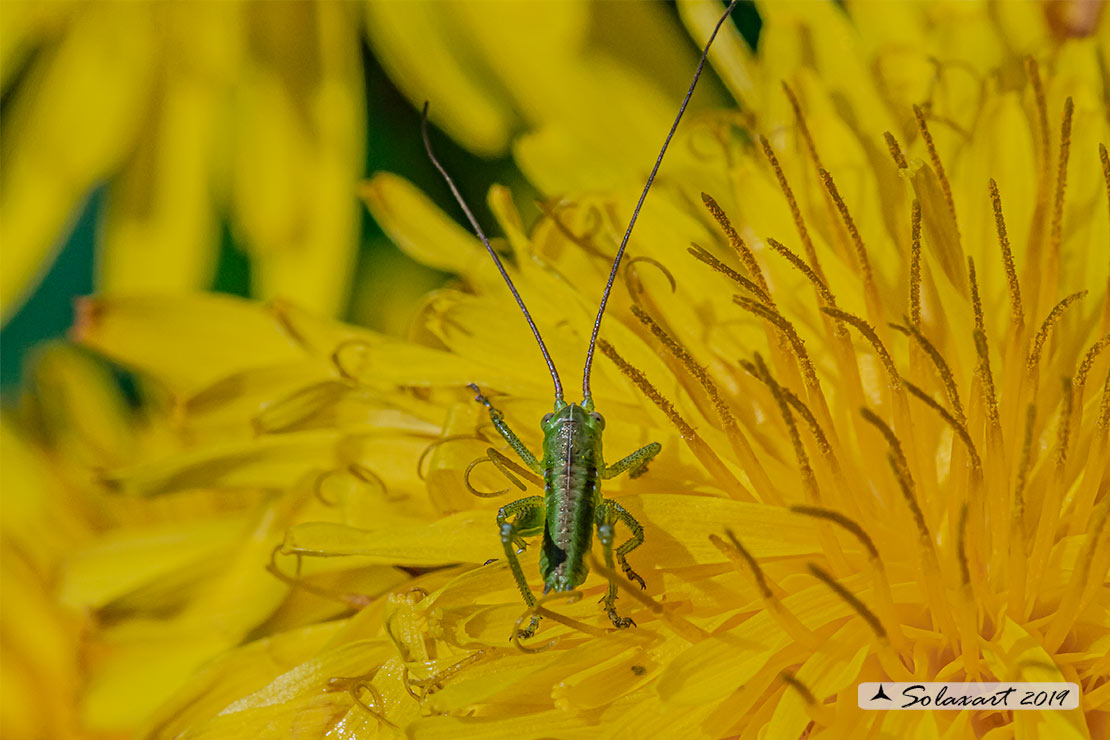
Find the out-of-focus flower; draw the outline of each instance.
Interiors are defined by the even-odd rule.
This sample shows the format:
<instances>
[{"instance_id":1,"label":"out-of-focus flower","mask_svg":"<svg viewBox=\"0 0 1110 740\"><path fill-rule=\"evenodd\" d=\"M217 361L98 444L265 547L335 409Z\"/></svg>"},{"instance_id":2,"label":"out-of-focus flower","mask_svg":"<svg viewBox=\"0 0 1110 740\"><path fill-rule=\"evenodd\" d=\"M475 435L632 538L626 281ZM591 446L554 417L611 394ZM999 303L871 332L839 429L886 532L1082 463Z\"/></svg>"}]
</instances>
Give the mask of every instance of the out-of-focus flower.
<instances>
[{"instance_id":1,"label":"out-of-focus flower","mask_svg":"<svg viewBox=\"0 0 1110 740\"><path fill-rule=\"evenodd\" d=\"M0 607L0 639L4 647L0 663L3 679L0 689L0 734L7 738L77 737L78 723L75 710L79 690L75 659L79 644L80 622L57 605L50 590L62 559L81 531L79 514L66 509L67 497L59 495L61 488L44 473L45 467L36 457L36 453L5 419L0 431L0 464L3 468L4 514L0 522L0 577L4 592Z\"/></svg>"},{"instance_id":2,"label":"out-of-focus flower","mask_svg":"<svg viewBox=\"0 0 1110 740\"><path fill-rule=\"evenodd\" d=\"M654 440L664 448L646 476L604 485L644 525L647 541L630 556L648 590L623 590L618 606L639 626L615 632L594 602L608 585L596 568L579 601L546 603L555 614L523 649L507 640L525 609L500 555L493 513L510 498L475 499L463 483L469 465L500 441L463 385L472 381L489 390L525 443L538 450L537 420L551 407L550 384L527 328L479 243L396 175L378 175L363 190L375 218L409 255L458 275L461 284L429 295L408 341L317 320L281 302L262 306L221 298L110 297L85 303L76 338L147 377L166 393L156 447L98 473L108 499L140 511L184 512L194 519L232 497L241 527L219 537L183 530L171 549L202 553L175 568L145 549L116 549L111 525L63 573L64 594L99 617L88 644L107 660L91 667L87 703L146 737L642 737L888 737L1101 736L1110 725L1106 603L1110 542L1107 466L1110 423L1110 218L1106 82L1094 39L1057 40L1033 4L761 4L764 25L756 54L734 37L717 47L714 65L744 111L694 115L677 138L643 212L605 326L593 383L611 457ZM565 377L580 365L602 284L637 188L626 170L612 192L558 193L528 229L503 187L489 193L515 279ZM860 713L855 703L857 681L910 680L1070 680L1083 687L1082 707L1070 713ZM177 682L203 663L152 715L121 714L133 687ZM697 39L717 6L680 6ZM488 465L472 469L474 487L505 488ZM142 582L125 595L112 584L122 571ZM530 579L537 572L535 546L521 557ZM565 159L551 168L621 166Z\"/></svg>"},{"instance_id":3,"label":"out-of-focus flower","mask_svg":"<svg viewBox=\"0 0 1110 740\"><path fill-rule=\"evenodd\" d=\"M252 257L252 292L263 297L282 295L327 314L344 308L357 242L358 210L350 194L362 168L365 127L357 16L350 6L332 2L269 4L226 2L183 5L172 3L13 3L6 5L4 43L0 53L0 83L5 91L0 190L0 242L4 243L0 288L5 319L19 306L52 261L51 251L91 190L107 180L108 198L97 268L98 288L106 292L195 290L209 286L216 268L222 218L227 217L236 236Z\"/></svg>"},{"instance_id":4,"label":"out-of-focus flower","mask_svg":"<svg viewBox=\"0 0 1110 740\"><path fill-rule=\"evenodd\" d=\"M469 149L482 154L500 154L510 148L523 173L544 193L608 187L640 181L674 115L675 102L686 88L697 57L695 48L670 19L662 5L638 3L578 2L499 3L495 14L484 0L467 0L449 3L414 3L366 2L367 38L391 77L417 107L429 100L431 120ZM710 80L701 91L699 103L721 96ZM582 166L566 167L569 156Z\"/></svg>"}]
</instances>

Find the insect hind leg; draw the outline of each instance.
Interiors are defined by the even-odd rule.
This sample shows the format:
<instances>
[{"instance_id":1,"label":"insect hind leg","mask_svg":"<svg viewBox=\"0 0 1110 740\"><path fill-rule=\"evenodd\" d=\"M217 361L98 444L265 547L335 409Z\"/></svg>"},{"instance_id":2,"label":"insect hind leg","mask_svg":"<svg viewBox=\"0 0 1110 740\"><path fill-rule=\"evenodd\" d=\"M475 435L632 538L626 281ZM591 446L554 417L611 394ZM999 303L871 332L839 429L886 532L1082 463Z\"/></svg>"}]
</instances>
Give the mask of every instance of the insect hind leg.
<instances>
[{"instance_id":1,"label":"insect hind leg","mask_svg":"<svg viewBox=\"0 0 1110 740\"><path fill-rule=\"evenodd\" d=\"M618 520L624 523L631 531L632 537L616 549L616 559L626 576L631 580L639 584L642 589L647 587L644 581L630 566L627 561L627 554L643 543L644 535L642 526L618 503L610 499L603 499L598 508L597 519L598 538L602 545L606 565L611 571L614 567L614 525ZM616 627L621 629L636 625L631 618L618 616L615 606L617 595L617 585L611 581L608 590L602 602L610 619Z\"/></svg>"}]
</instances>

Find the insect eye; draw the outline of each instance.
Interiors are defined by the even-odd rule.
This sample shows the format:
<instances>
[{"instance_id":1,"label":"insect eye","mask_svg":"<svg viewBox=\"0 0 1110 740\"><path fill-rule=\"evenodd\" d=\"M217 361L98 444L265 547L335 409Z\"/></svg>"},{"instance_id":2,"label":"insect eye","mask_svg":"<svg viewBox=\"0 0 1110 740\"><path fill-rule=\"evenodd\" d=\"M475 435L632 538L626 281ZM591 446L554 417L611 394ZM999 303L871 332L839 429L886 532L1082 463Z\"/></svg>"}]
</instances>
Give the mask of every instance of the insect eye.
<instances>
[{"instance_id":1,"label":"insect eye","mask_svg":"<svg viewBox=\"0 0 1110 740\"><path fill-rule=\"evenodd\" d=\"M553 417L553 413L548 413L543 416L541 421L541 425L546 426Z\"/></svg>"},{"instance_id":2,"label":"insect eye","mask_svg":"<svg viewBox=\"0 0 1110 740\"><path fill-rule=\"evenodd\" d=\"M603 417L600 413L595 412L591 412L590 415L596 423L597 422L603 429L605 425L605 421Z\"/></svg>"}]
</instances>

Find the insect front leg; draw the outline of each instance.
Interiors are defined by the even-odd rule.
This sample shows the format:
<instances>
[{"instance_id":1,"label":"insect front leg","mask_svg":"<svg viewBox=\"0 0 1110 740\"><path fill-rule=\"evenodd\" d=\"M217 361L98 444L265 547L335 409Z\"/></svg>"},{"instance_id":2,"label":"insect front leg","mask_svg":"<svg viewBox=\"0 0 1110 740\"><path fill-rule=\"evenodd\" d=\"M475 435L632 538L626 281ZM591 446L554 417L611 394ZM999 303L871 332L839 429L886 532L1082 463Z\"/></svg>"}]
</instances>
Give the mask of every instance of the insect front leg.
<instances>
[{"instance_id":1,"label":"insect front leg","mask_svg":"<svg viewBox=\"0 0 1110 740\"><path fill-rule=\"evenodd\" d=\"M514 501L504 506L498 511L497 520L508 564L525 603L530 607L535 605L536 601L528 586L517 555L526 545L524 537L536 534L543 529L545 505L543 496L533 496ZM520 637L530 637L535 631L539 622L539 615L534 615L528 627L520 632Z\"/></svg>"},{"instance_id":2,"label":"insect front leg","mask_svg":"<svg viewBox=\"0 0 1110 740\"><path fill-rule=\"evenodd\" d=\"M661 445L655 441L637 450L612 465L603 466L600 472L602 479L611 479L629 469L631 478L636 478L645 473L648 465L661 450Z\"/></svg>"},{"instance_id":3,"label":"insect front leg","mask_svg":"<svg viewBox=\"0 0 1110 740\"><path fill-rule=\"evenodd\" d=\"M467 386L477 394L475 399L488 409L491 422L500 434L521 459L533 472L542 475L543 471L542 465L515 434L504 420L502 412L495 407L491 403L481 392L478 386L472 383Z\"/></svg>"},{"instance_id":4,"label":"insect front leg","mask_svg":"<svg viewBox=\"0 0 1110 740\"><path fill-rule=\"evenodd\" d=\"M627 554L644 542L643 528L637 520L618 503L610 499L603 499L597 510L596 516L598 533L598 538L602 545L606 564L610 569L614 569L614 558L613 545L615 532L614 525L619 520L629 528L632 536L616 550L616 558L626 576L640 585L642 589L647 587L644 581L631 567L627 561ZM611 582L603 602L607 614L617 628L626 628L635 624L629 617L619 617L614 606L617 596L617 585Z\"/></svg>"}]
</instances>

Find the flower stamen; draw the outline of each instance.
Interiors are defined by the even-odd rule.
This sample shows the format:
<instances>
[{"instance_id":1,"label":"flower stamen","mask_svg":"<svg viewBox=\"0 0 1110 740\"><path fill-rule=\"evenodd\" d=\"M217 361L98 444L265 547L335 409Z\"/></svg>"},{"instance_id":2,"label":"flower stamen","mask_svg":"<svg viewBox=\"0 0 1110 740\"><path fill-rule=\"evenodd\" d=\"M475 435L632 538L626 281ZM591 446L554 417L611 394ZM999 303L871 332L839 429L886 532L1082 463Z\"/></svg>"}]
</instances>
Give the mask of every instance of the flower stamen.
<instances>
[{"instance_id":1,"label":"flower stamen","mask_svg":"<svg viewBox=\"0 0 1110 740\"><path fill-rule=\"evenodd\" d=\"M1064 377L1062 381L1063 389L1060 414L1057 430L1057 447L1055 457L1055 475L1047 482L1034 529L1034 538L1030 556L1031 570L1028 580L1033 587L1026 604L1026 616L1030 613L1036 601L1037 594L1041 592L1041 582L1046 562L1055 539L1064 490L1067 484L1065 478L1073 401L1073 384L1071 378Z\"/></svg>"},{"instance_id":2,"label":"flower stamen","mask_svg":"<svg viewBox=\"0 0 1110 740\"><path fill-rule=\"evenodd\" d=\"M977 476L981 474L981 460L964 422L959 420L939 403L918 386L907 380L903 382L907 390L939 414L944 421L950 426L964 445L972 462L972 467Z\"/></svg>"},{"instance_id":3,"label":"flower stamen","mask_svg":"<svg viewBox=\"0 0 1110 740\"><path fill-rule=\"evenodd\" d=\"M795 116L800 131L808 151L817 169L821 170L823 167L813 139L808 127L803 111L797 98L793 91L784 80L781 85Z\"/></svg>"},{"instance_id":4,"label":"flower stamen","mask_svg":"<svg viewBox=\"0 0 1110 740\"><path fill-rule=\"evenodd\" d=\"M823 183L837 210L851 238L866 291L870 293L876 293L871 264L864 244L858 228L831 175L827 170L820 169L819 173Z\"/></svg>"},{"instance_id":5,"label":"flower stamen","mask_svg":"<svg viewBox=\"0 0 1110 740\"><path fill-rule=\"evenodd\" d=\"M1050 332L1067 308L1087 294L1087 290L1082 290L1065 297L1054 307L1045 319L1034 337L1027 359L1026 365L1034 382L1036 381L1036 373L1044 345Z\"/></svg>"},{"instance_id":6,"label":"flower stamen","mask_svg":"<svg viewBox=\"0 0 1110 740\"><path fill-rule=\"evenodd\" d=\"M1099 572L1095 572L1095 558L1110 515L1110 499L1104 499L1093 524L1085 539L1081 553L1077 557L1071 580L1062 597L1060 605L1053 614L1045 633L1045 649L1054 654L1066 638L1076 618L1081 612L1083 606L1105 582L1105 572L1103 567L1098 568Z\"/></svg>"},{"instance_id":7,"label":"flower stamen","mask_svg":"<svg viewBox=\"0 0 1110 740\"><path fill-rule=\"evenodd\" d=\"M1022 610L1024 606L1028 564L1025 537L1025 506L1024 493L1031 464L1033 435L1036 418L1036 406L1030 403L1027 407L1022 445L1012 499L1012 515L1009 548L1009 570L1006 581L1009 585L1008 603L1007 612L1012 619L1019 620L1023 617Z\"/></svg>"},{"instance_id":8,"label":"flower stamen","mask_svg":"<svg viewBox=\"0 0 1110 740\"><path fill-rule=\"evenodd\" d=\"M910 649L895 611L892 594L884 566L874 541L856 521L837 511L820 507L806 506L791 506L791 511L808 516L824 519L837 524L855 537L863 546L867 552L872 578L877 613L887 632L896 651L900 653Z\"/></svg>"},{"instance_id":9,"label":"flower stamen","mask_svg":"<svg viewBox=\"0 0 1110 740\"><path fill-rule=\"evenodd\" d=\"M823 274L814 246L795 196L788 182L773 149L766 137L759 135L759 140L765 155L772 167L791 212L794 222L808 259L813 266L812 271L824 281Z\"/></svg>"},{"instance_id":10,"label":"flower stamen","mask_svg":"<svg viewBox=\"0 0 1110 740\"><path fill-rule=\"evenodd\" d=\"M748 570L751 574L764 605L783 631L799 644L814 648L818 646L818 640L811 630L802 623L775 595L767 576L757 561L735 535L731 529L726 528L725 533L730 542L726 542L716 534L709 534L709 541L740 570Z\"/></svg>"},{"instance_id":11,"label":"flower stamen","mask_svg":"<svg viewBox=\"0 0 1110 740\"><path fill-rule=\"evenodd\" d=\"M921 286L922 282L921 267L922 245L921 246L922 212L920 201L915 198L912 203L911 218L911 249L909 275L909 315L911 327L920 327L921 321Z\"/></svg>"},{"instance_id":12,"label":"flower stamen","mask_svg":"<svg viewBox=\"0 0 1110 740\"><path fill-rule=\"evenodd\" d=\"M763 381L769 388L787 427L789 436L797 459L807 500L812 504L822 503L821 490L813 467L806 452L790 408L784 388L774 379L761 356L756 352L754 365L741 359L741 364L749 373ZM822 548L835 566L839 569L848 569L848 564L838 543L829 531L822 527L819 531Z\"/></svg>"},{"instance_id":13,"label":"flower stamen","mask_svg":"<svg viewBox=\"0 0 1110 740\"><path fill-rule=\"evenodd\" d=\"M860 409L861 416L881 433L889 447L887 459L919 534L920 552L920 574L924 583L926 595L939 630L946 635L957 634L945 597L937 554L924 513L920 506L914 491L914 482L901 442L889 425L872 411L865 407Z\"/></svg>"},{"instance_id":14,"label":"flower stamen","mask_svg":"<svg viewBox=\"0 0 1110 740\"><path fill-rule=\"evenodd\" d=\"M835 296L825 283L809 265L800 257L774 238L769 237L766 241L773 250L781 255L810 281L824 302L833 307L837 306Z\"/></svg>"},{"instance_id":15,"label":"flower stamen","mask_svg":"<svg viewBox=\"0 0 1110 740\"><path fill-rule=\"evenodd\" d=\"M273 317L280 328L292 341L307 352L312 352L312 348L304 335L294 324L290 314L293 307L288 300L274 299L264 303L264 308Z\"/></svg>"},{"instance_id":16,"label":"flower stamen","mask_svg":"<svg viewBox=\"0 0 1110 740\"><path fill-rule=\"evenodd\" d=\"M807 405L795 394L779 384L779 388L788 404L796 410L803 418L809 427L817 445L822 454L827 457L835 470L838 466L830 443L823 429Z\"/></svg>"},{"instance_id":17,"label":"flower stamen","mask_svg":"<svg viewBox=\"0 0 1110 740\"><path fill-rule=\"evenodd\" d=\"M1058 251L1062 242L1063 220L1063 212L1067 179L1067 170L1070 152L1070 142L1074 105L1070 96L1066 98L1061 126L1057 175L1051 231L1051 249L1050 256L1054 261L1058 259Z\"/></svg>"},{"instance_id":18,"label":"flower stamen","mask_svg":"<svg viewBox=\"0 0 1110 740\"><path fill-rule=\"evenodd\" d=\"M779 312L767 306L742 296L734 296L733 301L742 308L770 322L785 335L791 346L796 359L802 370L806 385L810 392L818 394L823 399L820 388L820 383L815 368L802 340L791 322Z\"/></svg>"},{"instance_id":19,"label":"flower stamen","mask_svg":"<svg viewBox=\"0 0 1110 740\"><path fill-rule=\"evenodd\" d=\"M974 320L974 325L976 330L985 332L985 326L984 313L977 278L976 270L973 258L968 255L968 273L971 292L972 304Z\"/></svg>"},{"instance_id":20,"label":"flower stamen","mask_svg":"<svg viewBox=\"0 0 1110 740\"><path fill-rule=\"evenodd\" d=\"M839 525L858 539L867 551L870 559L881 569L882 565L878 551L872 539L860 525L852 519L837 511L821 507L801 505L790 506L790 511L809 516L825 519Z\"/></svg>"},{"instance_id":21,"label":"flower stamen","mask_svg":"<svg viewBox=\"0 0 1110 740\"><path fill-rule=\"evenodd\" d=\"M1099 416L1097 422L1097 428L1103 431L1103 435L1105 438L1105 433L1110 424L1110 372L1108 372L1103 389Z\"/></svg>"},{"instance_id":22,"label":"flower stamen","mask_svg":"<svg viewBox=\"0 0 1110 740\"><path fill-rule=\"evenodd\" d=\"M983 387L983 392L987 407L988 418L991 428L997 430L1000 425L999 411L995 394L995 390L989 357L989 351L986 336L983 331L976 329L973 335L979 362L979 373Z\"/></svg>"},{"instance_id":23,"label":"flower stamen","mask_svg":"<svg viewBox=\"0 0 1110 740\"><path fill-rule=\"evenodd\" d=\"M872 346L888 374L891 386L894 390L900 390L902 383L902 379L889 353L872 325L865 320L853 314L839 309L828 307L822 307L822 311L836 319L852 326L857 329Z\"/></svg>"},{"instance_id":24,"label":"flower stamen","mask_svg":"<svg viewBox=\"0 0 1110 740\"><path fill-rule=\"evenodd\" d=\"M989 182L990 195L995 216L996 228L1001 250L1008 286L1011 310L1011 321L1015 326L1020 326L1024 323L1024 319L1020 288L1003 214L1000 192L993 177Z\"/></svg>"},{"instance_id":25,"label":"flower stamen","mask_svg":"<svg viewBox=\"0 0 1110 740\"><path fill-rule=\"evenodd\" d=\"M969 587L971 583L971 577L969 559L967 553L967 535L969 507L966 502L961 507L959 517L959 522L957 528L957 559L960 571L961 580L961 584Z\"/></svg>"},{"instance_id":26,"label":"flower stamen","mask_svg":"<svg viewBox=\"0 0 1110 740\"><path fill-rule=\"evenodd\" d=\"M1070 438L1070 425L1073 403L1074 388L1072 379L1065 377L1062 381L1062 399L1061 414L1057 432L1057 446L1056 463L1057 471L1062 475L1067 463L1067 457Z\"/></svg>"},{"instance_id":27,"label":"flower stamen","mask_svg":"<svg viewBox=\"0 0 1110 740\"><path fill-rule=\"evenodd\" d=\"M918 127L929 154L932 165L937 176L958 238L960 234L952 190L943 165L928 126L924 111L920 105L914 105L913 110Z\"/></svg>"},{"instance_id":28,"label":"flower stamen","mask_svg":"<svg viewBox=\"0 0 1110 740\"><path fill-rule=\"evenodd\" d=\"M729 406L710 377L706 368L697 362L685 347L677 340L671 336L640 306L634 305L630 308L634 316L651 331L656 338L684 367L691 376L699 383L713 405L734 451L763 501L781 504L781 496L772 483L746 437L741 431Z\"/></svg>"},{"instance_id":29,"label":"flower stamen","mask_svg":"<svg viewBox=\"0 0 1110 740\"><path fill-rule=\"evenodd\" d=\"M1076 371L1075 378L1075 386L1081 397L1084 386L1088 375L1099 354L1108 346L1110 346L1110 333L1104 335L1093 344L1088 350L1079 364Z\"/></svg>"},{"instance_id":30,"label":"flower stamen","mask_svg":"<svg viewBox=\"0 0 1110 740\"><path fill-rule=\"evenodd\" d=\"M814 502L820 502L820 495L815 474L809 460L792 414L780 386L770 374L761 356L756 352L754 365L746 360L740 360L741 365L752 375L766 384L779 408L780 414L787 427L789 436L797 458L803 481L809 499Z\"/></svg>"},{"instance_id":31,"label":"flower stamen","mask_svg":"<svg viewBox=\"0 0 1110 740\"><path fill-rule=\"evenodd\" d=\"M888 637L887 633L881 622L873 612L857 597L825 571L814 563L810 562L806 564L810 573L833 591L863 618L876 637L882 641L886 642Z\"/></svg>"},{"instance_id":32,"label":"flower stamen","mask_svg":"<svg viewBox=\"0 0 1110 740\"><path fill-rule=\"evenodd\" d=\"M780 678L789 687L798 692L806 706L807 712L812 719L810 727L816 724L827 727L832 725L835 720L835 711L831 706L820 702L806 685L789 671L783 670L780 674Z\"/></svg>"},{"instance_id":33,"label":"flower stamen","mask_svg":"<svg viewBox=\"0 0 1110 740\"><path fill-rule=\"evenodd\" d=\"M1070 523L1068 534L1072 536L1083 533L1090 520L1091 512L1096 500L1104 473L1095 467L1086 467L1083 478L1072 501L1072 512L1069 517ZM1110 372L1108 372L1103 387L1099 414L1091 437L1087 455L1090 460L1104 460L1110 457L1107 447L1107 429L1110 424ZM1076 404L1081 412L1082 404Z\"/></svg>"},{"instance_id":34,"label":"flower stamen","mask_svg":"<svg viewBox=\"0 0 1110 740\"><path fill-rule=\"evenodd\" d=\"M714 270L730 278L742 287L755 295L765 303L771 302L770 296L766 293L756 284L723 263L699 245L695 243L691 243L688 253Z\"/></svg>"},{"instance_id":35,"label":"flower stamen","mask_svg":"<svg viewBox=\"0 0 1110 740\"><path fill-rule=\"evenodd\" d=\"M720 459L694 429L677 411L672 403L649 382L644 374L625 359L605 340L599 340L598 347L638 389L662 411L694 454L705 466L708 472L736 499L756 500L755 496L731 473Z\"/></svg>"},{"instance_id":36,"label":"flower stamen","mask_svg":"<svg viewBox=\"0 0 1110 740\"><path fill-rule=\"evenodd\" d=\"M773 306L773 299L770 295L770 289L751 249L735 230L726 214L716 201L710 196L703 192L700 196L705 206L724 232L730 244L737 253L741 263L748 272L753 280L768 298L768 302Z\"/></svg>"},{"instance_id":37,"label":"flower stamen","mask_svg":"<svg viewBox=\"0 0 1110 740\"><path fill-rule=\"evenodd\" d=\"M1100 158L1106 186L1108 198L1108 204L1110 204L1110 155L1105 144L1100 143L1099 146Z\"/></svg>"},{"instance_id":38,"label":"flower stamen","mask_svg":"<svg viewBox=\"0 0 1110 740\"><path fill-rule=\"evenodd\" d=\"M979 677L979 645L977 620L979 600L975 598L971 577L970 564L967 552L967 536L969 507L966 501L961 505L956 533L956 552L960 575L960 598L957 602L956 610L959 621L962 654L965 670L970 678L975 679Z\"/></svg>"},{"instance_id":39,"label":"flower stamen","mask_svg":"<svg viewBox=\"0 0 1110 740\"><path fill-rule=\"evenodd\" d=\"M1047 100L1042 80L1039 73L1039 66L1034 57L1030 56L1025 59L1027 75L1032 86L1034 95L1034 101L1037 113L1038 142L1041 156L1042 181L1047 185L1048 177L1047 165L1049 154L1049 129L1047 109Z\"/></svg>"},{"instance_id":40,"label":"flower stamen","mask_svg":"<svg viewBox=\"0 0 1110 740\"><path fill-rule=\"evenodd\" d=\"M910 322L908 328L891 322L890 327L912 338L916 341L933 363L940 376L950 403L952 407L952 413L960 425L966 425L967 421L953 374L942 355L923 333Z\"/></svg>"},{"instance_id":41,"label":"flower stamen","mask_svg":"<svg viewBox=\"0 0 1110 740\"><path fill-rule=\"evenodd\" d=\"M908 169L908 163L897 140L890 131L884 131L883 135L887 145L888 150L898 169L903 170Z\"/></svg>"}]
</instances>

